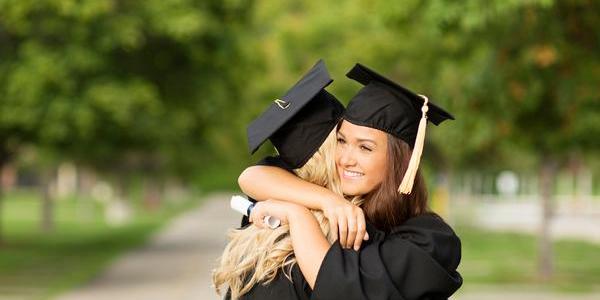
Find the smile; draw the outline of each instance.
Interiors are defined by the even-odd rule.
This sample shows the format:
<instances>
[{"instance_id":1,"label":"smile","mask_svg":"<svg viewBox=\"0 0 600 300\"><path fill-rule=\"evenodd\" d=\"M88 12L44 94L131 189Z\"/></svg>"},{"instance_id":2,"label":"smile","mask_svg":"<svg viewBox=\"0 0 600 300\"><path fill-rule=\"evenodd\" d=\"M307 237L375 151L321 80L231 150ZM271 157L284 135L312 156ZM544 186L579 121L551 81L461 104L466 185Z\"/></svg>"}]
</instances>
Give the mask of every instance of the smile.
<instances>
[{"instance_id":1,"label":"smile","mask_svg":"<svg viewBox=\"0 0 600 300\"><path fill-rule=\"evenodd\" d=\"M345 178L349 178L353 179L361 177L365 174L362 173L353 171L346 170L343 170L343 177Z\"/></svg>"}]
</instances>

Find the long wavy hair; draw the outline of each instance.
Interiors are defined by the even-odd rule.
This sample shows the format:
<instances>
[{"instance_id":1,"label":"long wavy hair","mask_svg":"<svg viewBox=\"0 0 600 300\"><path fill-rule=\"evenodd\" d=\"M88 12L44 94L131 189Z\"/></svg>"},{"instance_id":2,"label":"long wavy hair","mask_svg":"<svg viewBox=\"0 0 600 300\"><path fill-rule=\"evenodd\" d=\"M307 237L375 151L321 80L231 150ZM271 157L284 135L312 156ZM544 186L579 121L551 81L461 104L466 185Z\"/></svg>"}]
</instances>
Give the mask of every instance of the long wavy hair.
<instances>
[{"instance_id":1,"label":"long wavy hair","mask_svg":"<svg viewBox=\"0 0 600 300\"><path fill-rule=\"evenodd\" d=\"M408 144L402 140L390 134L387 134L388 145L387 149L386 176L379 186L364 196L364 202L361 207L365 214L365 219L379 229L388 232L395 227L403 223L408 219L419 215L431 213L427 204L428 195L426 185L420 169L417 172L411 194L406 195L398 192L398 188L408 167L409 161L412 154L412 150Z\"/></svg>"},{"instance_id":2,"label":"long wavy hair","mask_svg":"<svg viewBox=\"0 0 600 300\"><path fill-rule=\"evenodd\" d=\"M243 229L233 229L229 231L229 242L225 248L217 267L213 272L212 278L217 294L221 295L222 290L230 288L231 299L236 299L249 291L256 284L268 284L274 280L278 272L282 271L291 282L291 269L296 263L289 231L289 225L283 225L273 230L268 228L260 229L255 226L248 226ZM336 128L330 133L324 142L313 156L300 168L293 170L299 178L327 188L337 194L342 195L341 187L335 164ZM319 223L322 231L330 243L334 243L331 239L328 221L321 212L312 210L312 212ZM360 206L360 198L356 197L350 201Z\"/></svg>"}]
</instances>

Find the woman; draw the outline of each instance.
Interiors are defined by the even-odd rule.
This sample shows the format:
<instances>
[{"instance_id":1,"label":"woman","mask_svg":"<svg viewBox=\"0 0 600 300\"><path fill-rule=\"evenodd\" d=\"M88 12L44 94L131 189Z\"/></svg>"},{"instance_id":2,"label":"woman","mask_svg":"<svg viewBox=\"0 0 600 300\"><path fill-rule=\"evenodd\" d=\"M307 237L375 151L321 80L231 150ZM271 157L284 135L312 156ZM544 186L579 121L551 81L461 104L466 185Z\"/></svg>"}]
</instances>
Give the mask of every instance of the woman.
<instances>
[{"instance_id":1,"label":"woman","mask_svg":"<svg viewBox=\"0 0 600 300\"><path fill-rule=\"evenodd\" d=\"M319 61L305 76L280 99L276 100L270 108L249 126L248 131L250 151L254 152L268 138L278 150L280 155L263 160L260 164L276 166L322 188L329 188L341 197L341 191L334 175L335 169L334 155L336 140L336 132L335 127L341 118L344 108L335 97L324 90L331 80L323 62ZM231 231L230 241L224 251L219 265L213 273L213 281L218 292L228 287L226 298L239 299L307 299L310 291L296 264L291 245L288 227L284 225L274 230L257 228L253 226ZM313 216L321 226L319 230L327 239L328 235L327 221L320 212L312 212Z\"/></svg>"},{"instance_id":2,"label":"woman","mask_svg":"<svg viewBox=\"0 0 600 300\"><path fill-rule=\"evenodd\" d=\"M226 287L229 289L227 298L234 299L309 299L310 289L300 272L296 263L289 235L289 228L286 224L273 230L254 226L249 226L242 229L232 230L229 235L230 241L223 252L220 263L213 273L213 282L218 291ZM334 155L336 140L336 132L334 128L330 133L325 141L313 156L301 167L293 170L294 174L303 180L319 186L332 189L341 195L340 183L332 180L335 168ZM320 230L325 238L330 238L327 222L320 211L310 211L320 225ZM334 241L329 239L328 244Z\"/></svg>"},{"instance_id":3,"label":"woman","mask_svg":"<svg viewBox=\"0 0 600 300\"><path fill-rule=\"evenodd\" d=\"M252 213L251 220L259 227L265 227L260 221L264 215L276 216L289 226L293 249L301 271L313 291L310 299L446 299L460 287L462 279L456 270L460 261L460 241L453 231L442 219L428 211L425 184L418 169L427 119L437 125L446 119L452 119L451 115L419 96L358 63L347 75L365 85L350 102L338 132L336 163L344 194L364 197L363 210L368 222L373 225L367 228L370 238L358 251L350 250L362 230L357 220L350 218L341 226L339 241L330 246L318 228L318 224L302 204L320 203L325 207L329 197L322 193L322 198L304 199L304 193L314 188L307 183L281 173L279 169L264 167L249 168L240 177L239 181L243 191L256 198L272 198L281 199L259 202ZM266 184L276 178L279 184ZM320 197L314 193L310 196Z\"/></svg>"}]
</instances>

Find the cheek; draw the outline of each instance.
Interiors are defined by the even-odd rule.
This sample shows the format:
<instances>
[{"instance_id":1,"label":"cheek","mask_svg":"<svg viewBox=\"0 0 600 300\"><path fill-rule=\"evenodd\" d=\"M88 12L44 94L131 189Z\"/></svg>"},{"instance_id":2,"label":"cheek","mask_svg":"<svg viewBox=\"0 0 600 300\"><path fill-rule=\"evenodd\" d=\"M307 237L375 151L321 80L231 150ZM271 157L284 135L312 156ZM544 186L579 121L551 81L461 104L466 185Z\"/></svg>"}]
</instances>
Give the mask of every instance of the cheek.
<instances>
[{"instance_id":1,"label":"cheek","mask_svg":"<svg viewBox=\"0 0 600 300\"><path fill-rule=\"evenodd\" d=\"M387 174L386 159L385 155L374 155L369 161L370 178L370 182L374 185L379 185L384 179L386 172Z\"/></svg>"},{"instance_id":2,"label":"cheek","mask_svg":"<svg viewBox=\"0 0 600 300\"><path fill-rule=\"evenodd\" d=\"M337 144L335 151L335 158L334 156L336 166L339 166L340 164L341 151L341 147L338 145Z\"/></svg>"}]
</instances>

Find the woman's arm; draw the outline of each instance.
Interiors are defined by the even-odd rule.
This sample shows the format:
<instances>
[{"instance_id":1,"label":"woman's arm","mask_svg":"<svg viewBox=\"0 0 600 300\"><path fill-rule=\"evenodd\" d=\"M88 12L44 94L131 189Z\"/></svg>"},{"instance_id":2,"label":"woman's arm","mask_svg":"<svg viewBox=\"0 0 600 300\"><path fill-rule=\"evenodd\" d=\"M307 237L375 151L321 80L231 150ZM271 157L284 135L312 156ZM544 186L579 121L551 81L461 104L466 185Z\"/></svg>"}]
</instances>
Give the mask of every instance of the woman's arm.
<instances>
[{"instance_id":1,"label":"woman's arm","mask_svg":"<svg viewBox=\"0 0 600 300\"><path fill-rule=\"evenodd\" d=\"M251 214L251 219L255 225L261 228L265 226L261 221L263 215L270 215L279 218L284 224L288 224L290 229L290 235L295 256L303 276L313 289L321 264L330 246L326 238L323 234L317 221L312 213L305 207L295 204L287 202L275 200L267 200L256 205Z\"/></svg>"},{"instance_id":2,"label":"woman's arm","mask_svg":"<svg viewBox=\"0 0 600 300\"><path fill-rule=\"evenodd\" d=\"M366 231L365 218L362 209L345 200L342 196L338 195L324 187L305 181L285 170L278 167L266 166L251 166L244 170L237 180L244 193L257 200L276 199L301 205L308 208L323 211L324 215L329 221L330 230L333 240L339 239L342 246L348 248L360 249L363 240L368 240L368 235Z\"/></svg>"},{"instance_id":3,"label":"woman's arm","mask_svg":"<svg viewBox=\"0 0 600 300\"><path fill-rule=\"evenodd\" d=\"M238 179L238 183L243 192L254 199L261 201L267 199L276 199L296 203L311 209L319 210L323 210L323 205L329 201L345 201L342 197L323 187L303 180L289 172L278 167L266 166L251 166L244 170Z\"/></svg>"},{"instance_id":4,"label":"woman's arm","mask_svg":"<svg viewBox=\"0 0 600 300\"><path fill-rule=\"evenodd\" d=\"M295 256L301 271L305 279L312 289L314 287L319 270L325 256L330 246L327 240L323 234L316 219L313 214L309 212L306 208L301 207L300 209L293 210L288 218L290 229L290 235Z\"/></svg>"}]
</instances>

